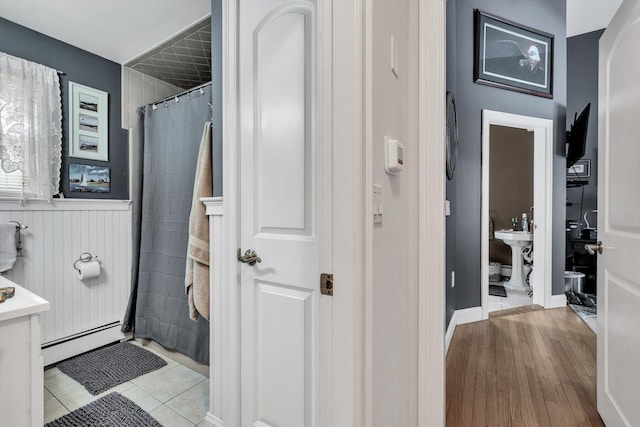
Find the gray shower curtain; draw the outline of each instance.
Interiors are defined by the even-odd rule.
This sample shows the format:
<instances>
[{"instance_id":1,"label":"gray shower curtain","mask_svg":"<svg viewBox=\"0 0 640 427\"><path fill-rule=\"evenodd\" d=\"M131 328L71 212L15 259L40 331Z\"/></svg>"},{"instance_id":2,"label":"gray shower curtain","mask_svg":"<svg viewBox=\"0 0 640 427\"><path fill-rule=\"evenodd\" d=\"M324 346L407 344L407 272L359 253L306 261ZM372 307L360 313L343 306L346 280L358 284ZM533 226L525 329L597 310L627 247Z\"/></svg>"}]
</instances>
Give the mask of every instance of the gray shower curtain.
<instances>
[{"instance_id":1,"label":"gray shower curtain","mask_svg":"<svg viewBox=\"0 0 640 427\"><path fill-rule=\"evenodd\" d=\"M211 87L207 86L203 94L197 91L192 93L190 99L184 95L178 103L172 100L153 109L149 106L139 110L138 136L133 201L133 245L132 290L122 330L126 332L133 331L136 338L152 339L166 348L178 351L198 361L209 363L209 323L201 317L197 322L190 320L184 280L188 234L188 224L199 144L205 122L210 121L211 113L208 103L211 99Z\"/></svg>"}]
</instances>

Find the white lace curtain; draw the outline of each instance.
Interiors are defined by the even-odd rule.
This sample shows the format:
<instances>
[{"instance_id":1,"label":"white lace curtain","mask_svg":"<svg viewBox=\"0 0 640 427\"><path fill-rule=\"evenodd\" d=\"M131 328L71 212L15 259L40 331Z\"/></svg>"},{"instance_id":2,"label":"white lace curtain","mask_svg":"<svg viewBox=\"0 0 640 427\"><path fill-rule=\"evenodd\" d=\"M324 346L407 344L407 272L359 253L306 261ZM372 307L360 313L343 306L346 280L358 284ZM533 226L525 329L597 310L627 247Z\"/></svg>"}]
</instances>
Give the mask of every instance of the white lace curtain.
<instances>
[{"instance_id":1,"label":"white lace curtain","mask_svg":"<svg viewBox=\"0 0 640 427\"><path fill-rule=\"evenodd\" d=\"M60 86L57 70L0 52L0 167L7 175L20 170L25 178L22 193L18 196L23 199L33 198L50 200L51 196L59 192L62 138L62 115Z\"/></svg>"}]
</instances>

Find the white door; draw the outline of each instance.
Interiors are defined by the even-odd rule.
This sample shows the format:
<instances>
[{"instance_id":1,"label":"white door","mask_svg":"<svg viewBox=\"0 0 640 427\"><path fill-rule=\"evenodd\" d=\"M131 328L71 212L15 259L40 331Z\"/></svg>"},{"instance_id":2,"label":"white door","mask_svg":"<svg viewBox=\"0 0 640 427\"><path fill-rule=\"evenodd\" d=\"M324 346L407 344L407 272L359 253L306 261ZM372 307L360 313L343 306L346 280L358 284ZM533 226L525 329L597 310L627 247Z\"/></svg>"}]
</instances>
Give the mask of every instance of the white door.
<instances>
[{"instance_id":1,"label":"white door","mask_svg":"<svg viewBox=\"0 0 640 427\"><path fill-rule=\"evenodd\" d=\"M640 426L640 370L637 365L640 360L640 275L638 270L640 257L640 144L638 138L640 134L640 56L640 3L636 0L625 1L600 40L599 79L599 113L598 236L603 244L603 251L598 260L598 291L597 384L598 410L607 426Z\"/></svg>"},{"instance_id":2,"label":"white door","mask_svg":"<svg viewBox=\"0 0 640 427\"><path fill-rule=\"evenodd\" d=\"M245 0L239 2L240 142L240 238L242 253L250 249L256 251L261 263L240 265L241 308L241 426L284 426L295 427L316 425L318 338L319 262L317 194L316 79L316 1L300 0Z\"/></svg>"}]
</instances>

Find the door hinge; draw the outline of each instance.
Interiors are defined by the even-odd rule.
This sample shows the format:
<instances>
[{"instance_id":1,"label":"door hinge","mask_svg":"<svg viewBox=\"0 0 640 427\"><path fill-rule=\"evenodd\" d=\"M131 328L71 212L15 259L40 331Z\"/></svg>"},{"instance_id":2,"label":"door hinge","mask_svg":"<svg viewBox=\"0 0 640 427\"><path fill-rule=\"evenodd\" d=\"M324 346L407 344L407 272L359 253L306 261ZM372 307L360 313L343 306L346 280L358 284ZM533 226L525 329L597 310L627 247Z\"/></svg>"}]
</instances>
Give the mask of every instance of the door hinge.
<instances>
[{"instance_id":1,"label":"door hinge","mask_svg":"<svg viewBox=\"0 0 640 427\"><path fill-rule=\"evenodd\" d=\"M332 296L333 294L333 274L323 273L322 272L321 277L320 286L321 294L326 295Z\"/></svg>"}]
</instances>

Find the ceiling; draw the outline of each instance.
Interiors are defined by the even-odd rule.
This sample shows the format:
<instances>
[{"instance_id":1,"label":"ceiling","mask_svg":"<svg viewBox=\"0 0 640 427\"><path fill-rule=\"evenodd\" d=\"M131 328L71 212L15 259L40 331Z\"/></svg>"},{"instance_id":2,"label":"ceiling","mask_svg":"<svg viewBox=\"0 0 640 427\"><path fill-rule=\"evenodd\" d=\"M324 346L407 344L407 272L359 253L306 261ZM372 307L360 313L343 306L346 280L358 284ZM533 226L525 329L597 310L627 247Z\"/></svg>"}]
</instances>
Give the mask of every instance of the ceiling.
<instances>
[{"instance_id":1,"label":"ceiling","mask_svg":"<svg viewBox=\"0 0 640 427\"><path fill-rule=\"evenodd\" d=\"M126 65L137 71L154 77L184 89L189 89L211 81L211 19L206 19L148 53Z\"/></svg>"},{"instance_id":2,"label":"ceiling","mask_svg":"<svg viewBox=\"0 0 640 427\"><path fill-rule=\"evenodd\" d=\"M210 14L212 0L0 0L0 16L11 21L121 64L127 63L175 36Z\"/></svg>"},{"instance_id":3,"label":"ceiling","mask_svg":"<svg viewBox=\"0 0 640 427\"><path fill-rule=\"evenodd\" d=\"M169 40L201 20L210 13L211 0L0 0L0 16L7 19L121 64L126 63L146 53L151 49ZM567 0L567 37L604 28L607 26L622 0Z\"/></svg>"},{"instance_id":4,"label":"ceiling","mask_svg":"<svg viewBox=\"0 0 640 427\"><path fill-rule=\"evenodd\" d=\"M606 28L623 0L567 0L567 37L571 37L577 35Z\"/></svg>"}]
</instances>

